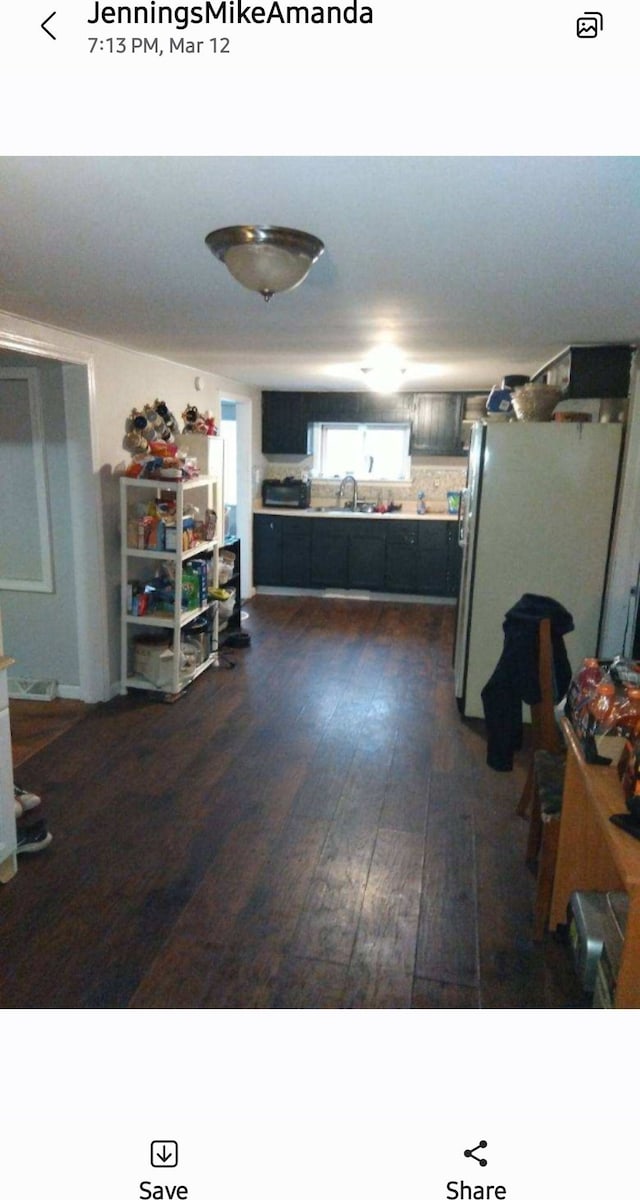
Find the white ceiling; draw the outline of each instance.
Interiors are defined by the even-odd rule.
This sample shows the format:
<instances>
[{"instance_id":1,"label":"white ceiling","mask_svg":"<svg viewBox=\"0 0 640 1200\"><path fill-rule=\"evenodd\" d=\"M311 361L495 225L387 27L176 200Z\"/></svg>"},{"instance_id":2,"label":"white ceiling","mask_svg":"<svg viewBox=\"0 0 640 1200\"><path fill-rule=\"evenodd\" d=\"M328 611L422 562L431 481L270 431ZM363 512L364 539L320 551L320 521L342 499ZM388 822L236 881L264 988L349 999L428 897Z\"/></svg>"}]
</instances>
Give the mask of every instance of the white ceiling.
<instances>
[{"instance_id":1,"label":"white ceiling","mask_svg":"<svg viewBox=\"0 0 640 1200\"><path fill-rule=\"evenodd\" d=\"M640 332L640 160L631 158L460 158L368 157L128 158L6 158L0 161L0 309L149 352L265 388L359 388L370 351L381 342L394 342L406 356L406 388L483 389L507 373L531 372L572 342L636 341ZM323 239L326 250L302 286L267 303L239 286L203 244L213 228L242 223L284 225L306 230Z\"/></svg>"}]
</instances>

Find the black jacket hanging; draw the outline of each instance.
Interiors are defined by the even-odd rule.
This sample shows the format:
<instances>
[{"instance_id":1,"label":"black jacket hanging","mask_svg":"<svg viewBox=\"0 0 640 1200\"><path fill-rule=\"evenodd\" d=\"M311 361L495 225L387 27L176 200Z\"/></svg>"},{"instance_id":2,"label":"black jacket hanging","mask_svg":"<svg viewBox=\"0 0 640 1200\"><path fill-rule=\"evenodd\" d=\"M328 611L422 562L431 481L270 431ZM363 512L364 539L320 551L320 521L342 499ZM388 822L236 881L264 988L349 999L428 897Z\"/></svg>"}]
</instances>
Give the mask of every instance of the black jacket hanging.
<instances>
[{"instance_id":1,"label":"black jacket hanging","mask_svg":"<svg viewBox=\"0 0 640 1200\"><path fill-rule=\"evenodd\" d=\"M540 702L538 662L538 632L540 622L546 618L550 619L554 676L554 695L557 703L567 692L572 672L562 637L574 629L573 617L560 603L549 597L526 593L505 615L503 651L494 672L481 693L487 728L487 764L497 771L512 771L514 752L522 746L523 731L522 720L522 703L530 705Z\"/></svg>"}]
</instances>

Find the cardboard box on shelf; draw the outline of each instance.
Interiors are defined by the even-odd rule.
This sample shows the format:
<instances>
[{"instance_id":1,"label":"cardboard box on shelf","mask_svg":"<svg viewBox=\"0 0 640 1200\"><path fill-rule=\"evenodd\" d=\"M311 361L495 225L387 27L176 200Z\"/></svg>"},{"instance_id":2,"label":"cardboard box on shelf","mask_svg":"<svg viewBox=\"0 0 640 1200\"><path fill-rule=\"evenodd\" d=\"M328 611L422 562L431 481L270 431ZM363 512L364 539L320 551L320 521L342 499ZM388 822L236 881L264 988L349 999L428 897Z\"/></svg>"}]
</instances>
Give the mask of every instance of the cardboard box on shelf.
<instances>
[{"instance_id":1,"label":"cardboard box on shelf","mask_svg":"<svg viewBox=\"0 0 640 1200\"><path fill-rule=\"evenodd\" d=\"M173 666L174 656L172 647L165 641L152 641L148 639L141 639L135 642L134 651L134 672L150 682L159 688L167 687L171 684L173 676Z\"/></svg>"}]
</instances>

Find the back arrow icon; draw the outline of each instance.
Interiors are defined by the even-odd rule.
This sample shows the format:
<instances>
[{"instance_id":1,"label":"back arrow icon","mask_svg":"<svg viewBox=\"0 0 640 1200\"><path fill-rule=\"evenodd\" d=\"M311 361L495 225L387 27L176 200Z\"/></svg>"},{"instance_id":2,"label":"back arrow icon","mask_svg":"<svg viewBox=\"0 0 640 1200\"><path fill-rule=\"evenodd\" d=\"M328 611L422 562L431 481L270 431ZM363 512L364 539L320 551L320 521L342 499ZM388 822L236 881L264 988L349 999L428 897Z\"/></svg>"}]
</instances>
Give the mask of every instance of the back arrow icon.
<instances>
[{"instance_id":1,"label":"back arrow icon","mask_svg":"<svg viewBox=\"0 0 640 1200\"><path fill-rule=\"evenodd\" d=\"M42 23L41 28L54 40L56 40L55 35L48 29L46 27L51 19L56 15L54 10Z\"/></svg>"}]
</instances>

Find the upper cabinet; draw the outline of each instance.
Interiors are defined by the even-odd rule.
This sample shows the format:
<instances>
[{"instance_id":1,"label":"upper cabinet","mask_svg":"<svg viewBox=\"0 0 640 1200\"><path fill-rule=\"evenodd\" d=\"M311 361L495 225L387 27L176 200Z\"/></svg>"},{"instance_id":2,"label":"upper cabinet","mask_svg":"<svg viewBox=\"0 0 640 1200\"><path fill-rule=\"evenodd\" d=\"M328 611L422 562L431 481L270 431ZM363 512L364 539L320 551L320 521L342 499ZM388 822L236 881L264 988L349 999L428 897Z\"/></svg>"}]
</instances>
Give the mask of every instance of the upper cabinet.
<instances>
[{"instance_id":1,"label":"upper cabinet","mask_svg":"<svg viewBox=\"0 0 640 1200\"><path fill-rule=\"evenodd\" d=\"M464 395L460 393L400 393L388 396L367 392L324 392L264 391L262 395L262 452L266 455L306 456L311 450L309 439L309 425L321 422L411 422L411 453L430 455L459 455L463 453L461 428Z\"/></svg>"},{"instance_id":2,"label":"upper cabinet","mask_svg":"<svg viewBox=\"0 0 640 1200\"><path fill-rule=\"evenodd\" d=\"M262 393L262 452L267 455L271 454L304 455L308 454L308 427L309 423L307 393L301 392L281 392L271 391Z\"/></svg>"},{"instance_id":3,"label":"upper cabinet","mask_svg":"<svg viewBox=\"0 0 640 1200\"><path fill-rule=\"evenodd\" d=\"M412 454L437 455L459 455L463 453L462 434L462 421L464 397L461 393L414 393L413 398L413 408L410 450Z\"/></svg>"},{"instance_id":4,"label":"upper cabinet","mask_svg":"<svg viewBox=\"0 0 640 1200\"><path fill-rule=\"evenodd\" d=\"M626 399L629 392L632 355L632 346L623 344L604 344L602 345L576 346L567 348L563 353L540 369L532 378L537 381L541 380L562 389L566 399Z\"/></svg>"}]
</instances>

